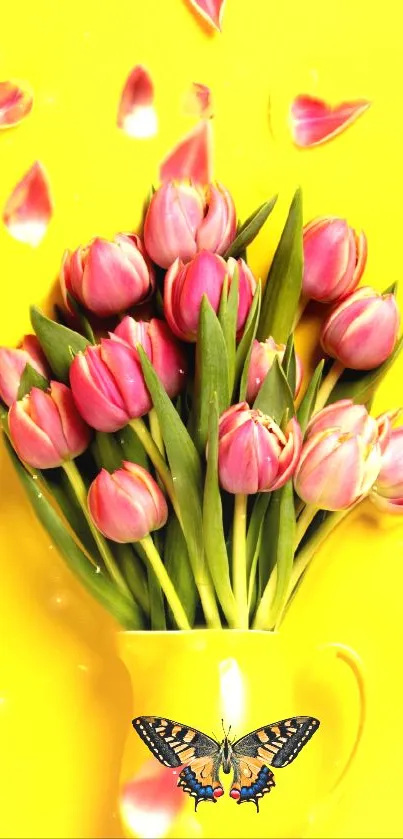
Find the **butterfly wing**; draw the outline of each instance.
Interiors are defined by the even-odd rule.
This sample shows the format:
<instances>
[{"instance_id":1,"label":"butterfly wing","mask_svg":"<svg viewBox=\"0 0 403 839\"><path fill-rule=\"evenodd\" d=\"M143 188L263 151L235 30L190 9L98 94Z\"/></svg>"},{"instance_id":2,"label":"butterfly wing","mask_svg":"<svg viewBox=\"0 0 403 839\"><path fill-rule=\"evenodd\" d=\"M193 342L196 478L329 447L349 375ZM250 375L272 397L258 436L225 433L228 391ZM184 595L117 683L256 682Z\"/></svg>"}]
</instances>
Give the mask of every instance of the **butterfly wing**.
<instances>
[{"instance_id":1,"label":"butterfly wing","mask_svg":"<svg viewBox=\"0 0 403 839\"><path fill-rule=\"evenodd\" d=\"M219 743L196 729L165 718L149 716L135 718L132 723L136 731L152 753L160 762L169 767L177 767L186 764L179 776L178 784L186 792L195 798L195 808L202 801L216 801L223 793L218 776L220 764Z\"/></svg>"},{"instance_id":2,"label":"butterfly wing","mask_svg":"<svg viewBox=\"0 0 403 839\"><path fill-rule=\"evenodd\" d=\"M315 717L298 716L277 722L254 731L239 740L233 744L233 757L234 777L230 795L240 803L247 801L253 801L258 809L258 799L271 790L275 784L273 774L268 767L281 768L291 763L319 727L320 723Z\"/></svg>"}]
</instances>

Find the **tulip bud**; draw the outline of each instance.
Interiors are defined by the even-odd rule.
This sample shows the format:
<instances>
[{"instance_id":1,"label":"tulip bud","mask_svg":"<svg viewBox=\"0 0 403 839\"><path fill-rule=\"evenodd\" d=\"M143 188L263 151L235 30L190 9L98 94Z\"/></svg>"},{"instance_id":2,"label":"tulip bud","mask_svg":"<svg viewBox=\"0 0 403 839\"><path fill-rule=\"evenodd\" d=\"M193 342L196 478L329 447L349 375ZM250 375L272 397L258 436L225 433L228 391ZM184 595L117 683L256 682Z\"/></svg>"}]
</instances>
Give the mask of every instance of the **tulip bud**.
<instances>
[{"instance_id":1,"label":"tulip bud","mask_svg":"<svg viewBox=\"0 0 403 839\"><path fill-rule=\"evenodd\" d=\"M363 231L358 235L343 219L332 217L323 217L314 220L304 227L303 236L304 270L302 287L304 296L322 302L328 302L337 301L356 289L364 270L367 258L367 241Z\"/></svg>"},{"instance_id":2,"label":"tulip bud","mask_svg":"<svg viewBox=\"0 0 403 839\"><path fill-rule=\"evenodd\" d=\"M153 478L143 467L130 462L124 461L121 468L110 474L103 468L91 485L88 496L88 507L94 523L104 536L116 542L124 543L142 540L153 530L161 528L167 522L168 510L164 496Z\"/></svg>"},{"instance_id":3,"label":"tulip bud","mask_svg":"<svg viewBox=\"0 0 403 839\"><path fill-rule=\"evenodd\" d=\"M243 402L233 406L223 413L219 422L219 440L218 461L219 477L222 488L233 494L253 494L260 492L273 491L283 486L293 474L298 460L301 448L301 430L295 417L289 421L284 432L270 417L257 410L250 409L247 403Z\"/></svg>"},{"instance_id":4,"label":"tulip bud","mask_svg":"<svg viewBox=\"0 0 403 839\"><path fill-rule=\"evenodd\" d=\"M47 379L50 373L47 362L38 340L35 335L27 334L23 339L20 345L16 348L0 347L0 397L7 406L10 406L17 398L22 375L27 364L29 364L40 374Z\"/></svg>"},{"instance_id":5,"label":"tulip bud","mask_svg":"<svg viewBox=\"0 0 403 839\"><path fill-rule=\"evenodd\" d=\"M375 504L381 510L389 513L403 515L403 425L392 430L387 444L383 452L381 467L375 483L370 494L370 498Z\"/></svg>"},{"instance_id":6,"label":"tulip bud","mask_svg":"<svg viewBox=\"0 0 403 839\"><path fill-rule=\"evenodd\" d=\"M166 274L164 290L164 313L170 327L175 334L184 341L192 342L196 341L199 321L200 307L205 294L216 313L219 308L224 281L227 275L230 284L236 265L239 273L239 296L237 326L237 334L241 334L247 318L256 287L254 276L244 260L228 259L227 263L219 256L208 251L201 251L186 265L176 260Z\"/></svg>"},{"instance_id":7,"label":"tulip bud","mask_svg":"<svg viewBox=\"0 0 403 839\"><path fill-rule=\"evenodd\" d=\"M144 239L147 252L156 264L166 269L178 258L186 263L202 249L221 254L225 252L235 237L236 231L236 215L233 201L227 190L220 184L210 184L205 190L185 182L175 183L171 181L164 184L154 193L147 211L144 227Z\"/></svg>"},{"instance_id":8,"label":"tulip bud","mask_svg":"<svg viewBox=\"0 0 403 839\"><path fill-rule=\"evenodd\" d=\"M286 347L284 344L277 344L271 336L263 342L254 340L252 348L248 373L246 399L248 403L252 404L256 398L259 391L267 375L273 364L275 357L278 357L280 364L282 363ZM296 377L294 398L297 398L302 383L303 371L301 359L296 354Z\"/></svg>"},{"instance_id":9,"label":"tulip bud","mask_svg":"<svg viewBox=\"0 0 403 839\"><path fill-rule=\"evenodd\" d=\"M149 263L140 239L136 234L117 234L112 242L97 237L85 247L80 247L73 252L67 251L64 256L60 274L60 280L67 307L69 307L67 292L87 309L100 317L106 317L122 312L135 305L142 303L151 296L155 288L155 277L153 269Z\"/></svg>"},{"instance_id":10,"label":"tulip bud","mask_svg":"<svg viewBox=\"0 0 403 839\"><path fill-rule=\"evenodd\" d=\"M136 350L138 343L142 345L169 396L173 398L181 391L185 383L188 366L184 349L169 329L164 321L154 318L149 321L138 321L127 315L115 330L111 337L117 336Z\"/></svg>"},{"instance_id":11,"label":"tulip bud","mask_svg":"<svg viewBox=\"0 0 403 839\"><path fill-rule=\"evenodd\" d=\"M106 432L113 432L125 426L131 419L148 413L152 406L151 398L146 387L138 354L132 347L117 339L101 339L100 345L88 346L84 352L76 355L70 367L70 382L75 402L81 414L89 425L98 430Z\"/></svg>"},{"instance_id":12,"label":"tulip bud","mask_svg":"<svg viewBox=\"0 0 403 839\"><path fill-rule=\"evenodd\" d=\"M9 411L9 428L11 440L16 451L20 458L33 468L45 469L61 466L64 461L73 459L82 453L89 444L91 432L77 411L70 389L60 382L51 381L47 393L35 387L22 400L14 402Z\"/></svg>"},{"instance_id":13,"label":"tulip bud","mask_svg":"<svg viewBox=\"0 0 403 839\"><path fill-rule=\"evenodd\" d=\"M398 334L400 319L396 300L393 294L383 295L368 287L362 287L346 298L333 310L323 325L321 336L321 341L324 351L347 367L359 370L367 370L377 367L389 357L395 346Z\"/></svg>"},{"instance_id":14,"label":"tulip bud","mask_svg":"<svg viewBox=\"0 0 403 839\"><path fill-rule=\"evenodd\" d=\"M307 430L307 438L302 448L301 456L294 477L294 484L297 493L305 502L319 508L332 511L346 509L368 493L378 474L381 463L381 447L379 442L377 422L367 414L364 406L354 406L350 400L343 400L318 413L310 423Z\"/></svg>"}]
</instances>

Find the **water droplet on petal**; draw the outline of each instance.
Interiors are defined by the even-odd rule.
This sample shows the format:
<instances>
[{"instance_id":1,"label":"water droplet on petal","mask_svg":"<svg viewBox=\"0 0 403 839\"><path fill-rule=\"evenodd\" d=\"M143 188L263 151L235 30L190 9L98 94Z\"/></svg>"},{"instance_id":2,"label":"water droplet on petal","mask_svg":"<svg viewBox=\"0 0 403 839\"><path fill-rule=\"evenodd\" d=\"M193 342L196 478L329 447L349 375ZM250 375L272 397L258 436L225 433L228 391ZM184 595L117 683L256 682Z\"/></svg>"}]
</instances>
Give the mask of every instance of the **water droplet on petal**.
<instances>
[{"instance_id":1,"label":"water droplet on petal","mask_svg":"<svg viewBox=\"0 0 403 839\"><path fill-rule=\"evenodd\" d=\"M210 121L203 120L179 142L163 161L160 167L160 178L161 182L176 180L189 179L198 184L205 185L212 181L212 126Z\"/></svg>"},{"instance_id":2,"label":"water droplet on petal","mask_svg":"<svg viewBox=\"0 0 403 839\"><path fill-rule=\"evenodd\" d=\"M201 17L211 26L221 32L225 0L189 0L190 4Z\"/></svg>"},{"instance_id":3,"label":"water droplet on petal","mask_svg":"<svg viewBox=\"0 0 403 839\"><path fill-rule=\"evenodd\" d=\"M183 107L186 114L203 118L208 119L213 116L213 109L211 91L209 87L201 83L193 82L190 90L185 94Z\"/></svg>"},{"instance_id":4,"label":"water droplet on petal","mask_svg":"<svg viewBox=\"0 0 403 839\"><path fill-rule=\"evenodd\" d=\"M0 129L15 126L28 116L32 109L33 105L33 91L27 82L23 81L10 80L8 81L0 82Z\"/></svg>"},{"instance_id":5,"label":"water droplet on petal","mask_svg":"<svg viewBox=\"0 0 403 839\"><path fill-rule=\"evenodd\" d=\"M154 85L148 72L142 65L137 65L131 72L124 86L119 105L117 121L117 125L131 137L141 139L152 137L158 132L158 119L154 104Z\"/></svg>"},{"instance_id":6,"label":"water droplet on petal","mask_svg":"<svg viewBox=\"0 0 403 839\"><path fill-rule=\"evenodd\" d=\"M360 100L344 102L333 107L322 100L304 94L299 96L292 102L290 112L290 123L292 136L296 145L302 148L307 148L321 144L341 133L369 108L371 103L367 100Z\"/></svg>"},{"instance_id":7,"label":"water droplet on petal","mask_svg":"<svg viewBox=\"0 0 403 839\"><path fill-rule=\"evenodd\" d=\"M48 179L42 165L36 161L31 168L24 176L14 189L6 204L3 214L3 221L11 236L20 241L35 247L39 245L45 234L53 212Z\"/></svg>"}]
</instances>

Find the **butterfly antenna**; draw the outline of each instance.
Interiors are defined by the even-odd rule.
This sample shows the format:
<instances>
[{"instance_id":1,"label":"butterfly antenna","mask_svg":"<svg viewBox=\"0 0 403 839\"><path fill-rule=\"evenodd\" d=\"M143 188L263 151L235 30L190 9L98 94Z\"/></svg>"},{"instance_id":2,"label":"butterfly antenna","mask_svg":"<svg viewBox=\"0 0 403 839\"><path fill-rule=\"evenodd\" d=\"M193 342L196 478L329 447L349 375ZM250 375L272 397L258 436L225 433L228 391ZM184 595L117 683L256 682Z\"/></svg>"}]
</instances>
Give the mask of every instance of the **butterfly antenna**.
<instances>
[{"instance_id":1,"label":"butterfly antenna","mask_svg":"<svg viewBox=\"0 0 403 839\"><path fill-rule=\"evenodd\" d=\"M222 728L224 736L226 736L226 734L224 726L224 722L223 717L221 720Z\"/></svg>"}]
</instances>

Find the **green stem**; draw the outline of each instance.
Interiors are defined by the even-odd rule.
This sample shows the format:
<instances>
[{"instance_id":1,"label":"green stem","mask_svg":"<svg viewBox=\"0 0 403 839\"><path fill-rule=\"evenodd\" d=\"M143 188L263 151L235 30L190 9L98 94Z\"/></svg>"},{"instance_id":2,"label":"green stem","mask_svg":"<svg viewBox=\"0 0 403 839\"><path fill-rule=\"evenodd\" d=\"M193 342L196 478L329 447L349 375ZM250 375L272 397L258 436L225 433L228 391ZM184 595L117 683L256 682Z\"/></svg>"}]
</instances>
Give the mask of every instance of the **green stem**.
<instances>
[{"instance_id":1,"label":"green stem","mask_svg":"<svg viewBox=\"0 0 403 839\"><path fill-rule=\"evenodd\" d=\"M259 629L266 629L270 628L271 620L271 613L277 586L277 566L274 566L260 601L255 617L252 628L256 630Z\"/></svg>"},{"instance_id":2,"label":"green stem","mask_svg":"<svg viewBox=\"0 0 403 839\"><path fill-rule=\"evenodd\" d=\"M300 543L313 519L318 511L317 507L313 505L307 505L301 513L298 519L296 527L295 547L295 551L296 551Z\"/></svg>"},{"instance_id":3,"label":"green stem","mask_svg":"<svg viewBox=\"0 0 403 839\"><path fill-rule=\"evenodd\" d=\"M314 414L323 408L326 404L330 395L343 372L345 367L340 361L335 360L330 369L327 375L323 381L319 390L316 401L313 413Z\"/></svg>"},{"instance_id":4,"label":"green stem","mask_svg":"<svg viewBox=\"0 0 403 839\"><path fill-rule=\"evenodd\" d=\"M129 424L137 435L163 483L179 521L181 522L180 512L174 488L173 480L167 464L152 436L150 432L141 418L136 418L131 420Z\"/></svg>"},{"instance_id":5,"label":"green stem","mask_svg":"<svg viewBox=\"0 0 403 839\"><path fill-rule=\"evenodd\" d=\"M233 527L232 552L232 574L234 594L238 613L237 628L242 629L248 629L249 616L247 584L246 530L247 516L247 495L241 494L237 494L235 497Z\"/></svg>"},{"instance_id":6,"label":"green stem","mask_svg":"<svg viewBox=\"0 0 403 839\"><path fill-rule=\"evenodd\" d=\"M311 560L327 537L340 522L352 511L353 507L334 513L326 519L322 526L318 529L313 537L306 544L298 554L294 564L289 588L288 599Z\"/></svg>"},{"instance_id":7,"label":"green stem","mask_svg":"<svg viewBox=\"0 0 403 839\"><path fill-rule=\"evenodd\" d=\"M119 590L132 599L130 590L122 574L115 561L115 559L105 539L94 524L90 515L87 503L87 490L80 473L74 461L70 460L64 462L62 466L66 474L75 493L84 514L107 570Z\"/></svg>"},{"instance_id":8,"label":"green stem","mask_svg":"<svg viewBox=\"0 0 403 839\"><path fill-rule=\"evenodd\" d=\"M187 630L191 629L185 611L176 591L150 535L139 541L144 551L165 596L173 615L178 628L182 630Z\"/></svg>"}]
</instances>

